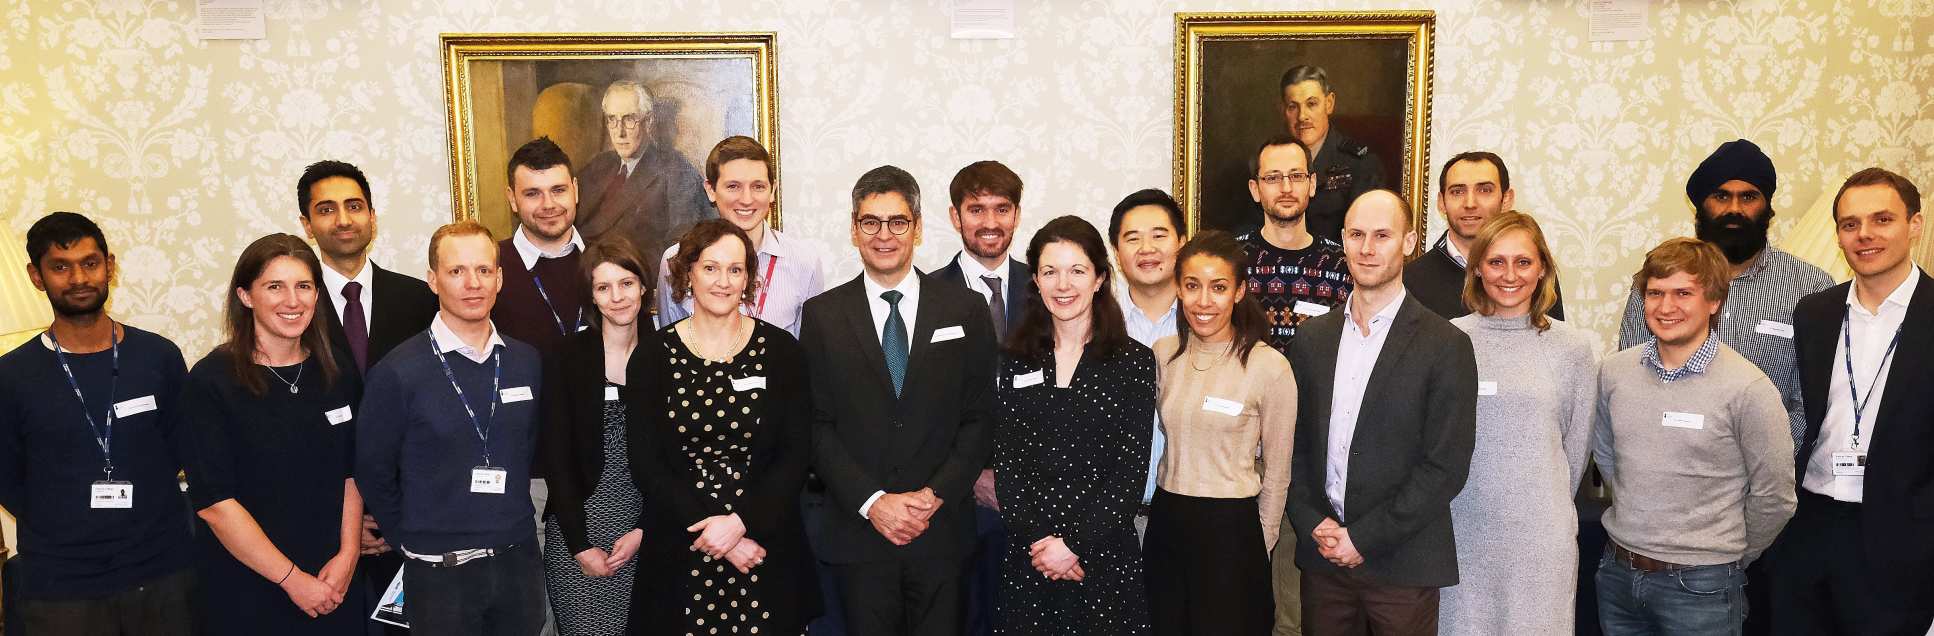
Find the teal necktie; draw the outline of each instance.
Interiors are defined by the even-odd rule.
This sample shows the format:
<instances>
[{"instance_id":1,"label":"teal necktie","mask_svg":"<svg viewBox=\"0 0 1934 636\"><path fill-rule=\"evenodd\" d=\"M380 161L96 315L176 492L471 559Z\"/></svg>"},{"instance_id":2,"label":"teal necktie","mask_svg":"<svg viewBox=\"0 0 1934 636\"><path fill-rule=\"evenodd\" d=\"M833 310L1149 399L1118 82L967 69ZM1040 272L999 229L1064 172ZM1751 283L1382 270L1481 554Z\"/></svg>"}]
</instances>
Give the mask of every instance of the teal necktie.
<instances>
[{"instance_id":1,"label":"teal necktie","mask_svg":"<svg viewBox=\"0 0 1934 636\"><path fill-rule=\"evenodd\" d=\"M909 353L906 327L897 304L904 297L900 291L889 290L882 293L881 297L889 303L889 313L882 331L882 347L887 368L890 374L895 394L898 398L903 387L907 361Z\"/></svg>"}]
</instances>

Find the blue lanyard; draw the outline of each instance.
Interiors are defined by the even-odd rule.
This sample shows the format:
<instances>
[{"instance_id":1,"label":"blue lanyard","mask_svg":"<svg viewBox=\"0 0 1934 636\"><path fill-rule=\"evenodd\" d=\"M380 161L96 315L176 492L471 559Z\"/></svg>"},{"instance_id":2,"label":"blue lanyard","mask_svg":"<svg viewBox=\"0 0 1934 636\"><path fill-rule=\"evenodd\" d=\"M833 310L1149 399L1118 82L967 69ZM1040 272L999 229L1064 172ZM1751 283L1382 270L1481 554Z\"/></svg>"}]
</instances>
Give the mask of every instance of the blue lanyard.
<instances>
[{"instance_id":1,"label":"blue lanyard","mask_svg":"<svg viewBox=\"0 0 1934 636\"><path fill-rule=\"evenodd\" d=\"M110 346L112 365L110 388L107 396L110 407L107 411L104 424L97 425L93 419L86 400L73 373L62 348L50 330L45 333L53 345L58 361L77 399L82 407L82 413L98 446L103 454L103 472L107 475L107 480L111 481L114 468L111 455L112 427L114 418L113 399L118 387L118 343L110 332Z\"/></svg>"},{"instance_id":2,"label":"blue lanyard","mask_svg":"<svg viewBox=\"0 0 1934 636\"><path fill-rule=\"evenodd\" d=\"M535 271L531 271L532 279L540 298L546 305L549 312L560 331L564 335L569 335L573 331L567 330L542 284L541 279ZM583 307L580 303L572 328L576 329L583 325Z\"/></svg>"},{"instance_id":3,"label":"blue lanyard","mask_svg":"<svg viewBox=\"0 0 1934 636\"><path fill-rule=\"evenodd\" d=\"M1843 315L1843 341L1845 352L1843 357L1847 373L1848 385L1854 408L1853 416L1855 425L1851 437L1852 450L1859 450L1859 441L1864 409L1869 404L1884 372L1889 359L1898 344L1905 325L1904 321L1897 329L1877 368L1866 400L1861 400L1854 377L1850 323L1851 307L1849 313Z\"/></svg>"},{"instance_id":4,"label":"blue lanyard","mask_svg":"<svg viewBox=\"0 0 1934 636\"><path fill-rule=\"evenodd\" d=\"M499 389L501 377L501 363L500 352L494 347L491 356L494 366L489 417L481 422L477 419L473 410L436 342L436 338L432 332L429 337L433 355L438 359L447 378L460 401L482 445L483 462L485 467L491 466L489 443L489 432L499 400Z\"/></svg>"}]
</instances>

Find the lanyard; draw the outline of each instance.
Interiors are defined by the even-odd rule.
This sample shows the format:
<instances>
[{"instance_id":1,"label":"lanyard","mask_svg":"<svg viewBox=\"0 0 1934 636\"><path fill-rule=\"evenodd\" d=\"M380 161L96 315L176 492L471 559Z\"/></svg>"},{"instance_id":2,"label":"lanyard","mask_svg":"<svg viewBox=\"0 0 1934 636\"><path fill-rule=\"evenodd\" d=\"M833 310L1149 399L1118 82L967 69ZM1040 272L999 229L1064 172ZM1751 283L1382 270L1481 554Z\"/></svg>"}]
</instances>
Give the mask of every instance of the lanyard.
<instances>
[{"instance_id":1,"label":"lanyard","mask_svg":"<svg viewBox=\"0 0 1934 636\"><path fill-rule=\"evenodd\" d=\"M1845 351L1844 360L1847 373L1849 391L1853 401L1854 428L1851 435L1851 446L1853 450L1859 450L1859 440L1864 409L1872 399L1874 390L1880 381L1889 359L1899 342L1905 323L1898 327L1877 368L1866 401L1861 400L1854 378L1849 309L1849 315L1843 315L1843 342Z\"/></svg>"},{"instance_id":2,"label":"lanyard","mask_svg":"<svg viewBox=\"0 0 1934 636\"><path fill-rule=\"evenodd\" d=\"M501 365L500 350L493 348L491 356L494 366L489 417L480 423L460 386L454 376L452 370L436 342L436 338L432 332L429 336L433 354L439 361L445 374L464 409L481 443L484 466L491 466L489 443L490 426L494 421L494 416L499 401L499 391L501 376Z\"/></svg>"},{"instance_id":3,"label":"lanyard","mask_svg":"<svg viewBox=\"0 0 1934 636\"><path fill-rule=\"evenodd\" d=\"M118 386L118 343L110 332L110 346L112 365L110 388L107 396L109 405L103 425L97 425L93 419L85 398L72 371L62 348L50 329L46 334L54 346L54 350L61 367L77 399L81 403L83 415L97 444L103 455L103 472L107 475L107 480L111 481L114 468L111 455L112 427L114 418L113 399Z\"/></svg>"},{"instance_id":4,"label":"lanyard","mask_svg":"<svg viewBox=\"0 0 1934 636\"><path fill-rule=\"evenodd\" d=\"M775 254L769 256L768 266L764 276L761 282L755 317L763 317L763 313L766 303L768 293L770 289L772 278L776 269L776 265L780 257Z\"/></svg>"},{"instance_id":5,"label":"lanyard","mask_svg":"<svg viewBox=\"0 0 1934 636\"><path fill-rule=\"evenodd\" d=\"M567 330L547 293L537 273L534 270L530 272L536 289L562 335L569 335L573 331ZM581 303L572 327L574 329L583 326L583 308Z\"/></svg>"}]
</instances>

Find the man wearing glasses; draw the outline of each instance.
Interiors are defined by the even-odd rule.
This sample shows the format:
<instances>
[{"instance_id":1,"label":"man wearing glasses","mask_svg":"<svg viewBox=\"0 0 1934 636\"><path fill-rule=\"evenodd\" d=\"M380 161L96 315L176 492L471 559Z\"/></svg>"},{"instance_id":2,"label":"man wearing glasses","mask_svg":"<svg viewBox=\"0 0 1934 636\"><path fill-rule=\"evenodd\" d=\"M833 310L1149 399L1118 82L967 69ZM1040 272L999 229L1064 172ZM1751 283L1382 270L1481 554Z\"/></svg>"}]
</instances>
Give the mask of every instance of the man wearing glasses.
<instances>
[{"instance_id":1,"label":"man wearing glasses","mask_svg":"<svg viewBox=\"0 0 1934 636\"><path fill-rule=\"evenodd\" d=\"M613 232L630 239L642 254L662 254L691 225L708 217L712 208L703 191L703 179L690 162L671 147L657 143L653 122L653 99L643 84L624 79L608 85L602 99L603 129L612 149L592 157L578 177L580 196L577 209L577 228L588 242ZM647 263L646 280L656 280L659 263Z\"/></svg>"},{"instance_id":2,"label":"man wearing glasses","mask_svg":"<svg viewBox=\"0 0 1934 636\"><path fill-rule=\"evenodd\" d=\"M1500 212L1514 209L1514 196L1508 168L1498 155L1485 151L1471 151L1458 154L1447 161L1440 173L1438 205L1445 218L1446 230L1433 248L1405 267L1404 280L1408 292L1416 297L1423 305L1447 320L1470 314L1462 299L1469 246L1485 223ZM1557 301L1548 313L1551 318L1563 320L1562 289L1555 286Z\"/></svg>"}]
</instances>

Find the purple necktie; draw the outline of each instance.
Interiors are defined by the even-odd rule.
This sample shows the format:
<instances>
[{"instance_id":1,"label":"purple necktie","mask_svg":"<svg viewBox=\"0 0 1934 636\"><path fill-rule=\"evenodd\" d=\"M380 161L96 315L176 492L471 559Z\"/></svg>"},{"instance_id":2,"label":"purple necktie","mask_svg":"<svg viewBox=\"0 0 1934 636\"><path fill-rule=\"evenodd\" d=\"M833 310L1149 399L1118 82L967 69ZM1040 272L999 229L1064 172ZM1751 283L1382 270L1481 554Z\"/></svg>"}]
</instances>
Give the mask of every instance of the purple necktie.
<instances>
[{"instance_id":1,"label":"purple necktie","mask_svg":"<svg viewBox=\"0 0 1934 636\"><path fill-rule=\"evenodd\" d=\"M358 282L347 282L343 289L345 301L344 310L341 317L348 345L360 371L366 371L368 367L367 353L368 347L368 334L361 297L362 285Z\"/></svg>"}]
</instances>

